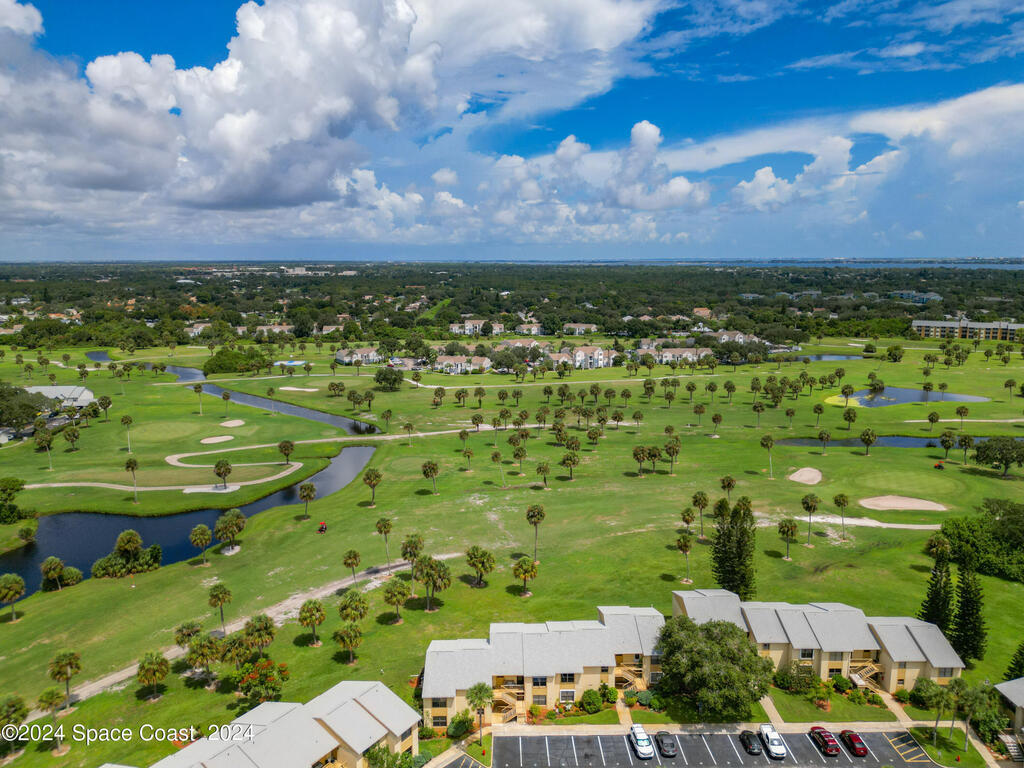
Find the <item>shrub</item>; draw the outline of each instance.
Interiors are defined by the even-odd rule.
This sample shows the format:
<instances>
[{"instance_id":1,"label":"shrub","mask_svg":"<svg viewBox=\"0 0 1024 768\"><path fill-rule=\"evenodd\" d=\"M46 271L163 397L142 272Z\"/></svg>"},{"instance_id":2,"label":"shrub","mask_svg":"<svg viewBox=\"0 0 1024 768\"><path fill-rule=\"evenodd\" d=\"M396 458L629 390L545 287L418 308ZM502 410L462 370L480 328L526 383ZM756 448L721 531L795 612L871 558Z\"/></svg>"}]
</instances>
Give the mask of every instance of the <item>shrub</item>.
<instances>
[{"instance_id":1,"label":"shrub","mask_svg":"<svg viewBox=\"0 0 1024 768\"><path fill-rule=\"evenodd\" d=\"M659 695L654 695L651 699L650 704L650 708L655 711L659 712L665 710L665 705L663 700Z\"/></svg>"},{"instance_id":2,"label":"shrub","mask_svg":"<svg viewBox=\"0 0 1024 768\"><path fill-rule=\"evenodd\" d=\"M553 710L548 710L545 716L546 720L555 720L558 716L557 710L551 709Z\"/></svg>"},{"instance_id":3,"label":"shrub","mask_svg":"<svg viewBox=\"0 0 1024 768\"><path fill-rule=\"evenodd\" d=\"M436 738L437 735L435 730L431 726L423 725L419 728L418 735L419 740L430 740Z\"/></svg>"},{"instance_id":4,"label":"shrub","mask_svg":"<svg viewBox=\"0 0 1024 768\"><path fill-rule=\"evenodd\" d=\"M589 714L593 714L599 711L602 707L602 698L599 692L594 689L587 689L581 696L579 702L579 707Z\"/></svg>"},{"instance_id":5,"label":"shrub","mask_svg":"<svg viewBox=\"0 0 1024 768\"><path fill-rule=\"evenodd\" d=\"M774 680L776 686L789 692L801 694L808 693L812 690L817 682L817 677L812 668L794 661L782 667L775 673Z\"/></svg>"},{"instance_id":6,"label":"shrub","mask_svg":"<svg viewBox=\"0 0 1024 768\"><path fill-rule=\"evenodd\" d=\"M467 708L454 716L448 726L447 730L447 734L450 738L457 739L470 732L473 726L473 717Z\"/></svg>"},{"instance_id":7,"label":"shrub","mask_svg":"<svg viewBox=\"0 0 1024 768\"><path fill-rule=\"evenodd\" d=\"M644 690L637 693L636 698L638 703L642 706L649 707L654 696L653 692L649 690Z\"/></svg>"},{"instance_id":8,"label":"shrub","mask_svg":"<svg viewBox=\"0 0 1024 768\"><path fill-rule=\"evenodd\" d=\"M894 691L893 697L896 701L902 704L906 704L909 703L911 696L909 691L905 688L901 688Z\"/></svg>"},{"instance_id":9,"label":"shrub","mask_svg":"<svg viewBox=\"0 0 1024 768\"><path fill-rule=\"evenodd\" d=\"M422 753L415 756L412 760L412 768L421 768L428 763L433 758L430 754Z\"/></svg>"},{"instance_id":10,"label":"shrub","mask_svg":"<svg viewBox=\"0 0 1024 768\"><path fill-rule=\"evenodd\" d=\"M61 578L62 586L73 586L79 584L83 578L82 570L72 566L66 566L63 571Z\"/></svg>"},{"instance_id":11,"label":"shrub","mask_svg":"<svg viewBox=\"0 0 1024 768\"><path fill-rule=\"evenodd\" d=\"M985 707L980 717L972 718L970 723L975 729L979 737L983 742L991 744L995 742L999 742L998 736L1000 732L1009 726L1009 720L1003 715L1001 711L994 707Z\"/></svg>"},{"instance_id":12,"label":"shrub","mask_svg":"<svg viewBox=\"0 0 1024 768\"><path fill-rule=\"evenodd\" d=\"M845 694L853 688L853 684L849 679L842 675L837 674L832 676L832 681L834 689L841 694Z\"/></svg>"},{"instance_id":13,"label":"shrub","mask_svg":"<svg viewBox=\"0 0 1024 768\"><path fill-rule=\"evenodd\" d=\"M636 705L637 701L637 694L634 692L626 692L624 695L624 703L626 707L632 707Z\"/></svg>"},{"instance_id":14,"label":"shrub","mask_svg":"<svg viewBox=\"0 0 1024 768\"><path fill-rule=\"evenodd\" d=\"M910 693L909 702L916 707L925 708L929 707L929 699L938 686L934 681L928 678L920 677L916 682Z\"/></svg>"},{"instance_id":15,"label":"shrub","mask_svg":"<svg viewBox=\"0 0 1024 768\"><path fill-rule=\"evenodd\" d=\"M850 703L857 705L861 705L865 704L866 699L864 693L858 689L854 689L849 693L847 697Z\"/></svg>"},{"instance_id":16,"label":"shrub","mask_svg":"<svg viewBox=\"0 0 1024 768\"><path fill-rule=\"evenodd\" d=\"M618 690L613 687L605 685L602 692L603 699L608 703L613 704L617 701L619 694Z\"/></svg>"},{"instance_id":17,"label":"shrub","mask_svg":"<svg viewBox=\"0 0 1024 768\"><path fill-rule=\"evenodd\" d=\"M879 694L874 692L870 692L867 696L867 702L872 705L881 707L885 705L884 701Z\"/></svg>"},{"instance_id":18,"label":"shrub","mask_svg":"<svg viewBox=\"0 0 1024 768\"><path fill-rule=\"evenodd\" d=\"M539 719L542 711L542 709L539 705L531 704L528 711L531 719L535 721Z\"/></svg>"}]
</instances>

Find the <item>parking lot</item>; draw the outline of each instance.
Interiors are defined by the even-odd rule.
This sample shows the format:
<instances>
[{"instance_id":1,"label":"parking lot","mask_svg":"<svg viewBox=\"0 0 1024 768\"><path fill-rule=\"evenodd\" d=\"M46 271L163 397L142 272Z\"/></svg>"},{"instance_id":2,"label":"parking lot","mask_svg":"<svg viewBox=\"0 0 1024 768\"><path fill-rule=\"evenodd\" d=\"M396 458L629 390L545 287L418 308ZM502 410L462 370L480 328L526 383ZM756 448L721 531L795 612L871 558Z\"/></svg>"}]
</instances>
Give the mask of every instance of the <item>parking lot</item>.
<instances>
[{"instance_id":1,"label":"parking lot","mask_svg":"<svg viewBox=\"0 0 1024 768\"><path fill-rule=\"evenodd\" d=\"M759 756L746 754L735 733L674 734L673 738L680 752L676 758L666 758L657 753L652 761L640 761L630 746L624 726L620 735L496 736L493 741L492 767L498 768L627 768L645 763L683 768L690 766L734 768L771 765L808 767L824 765L905 766L909 768L923 768L922 764L932 762L906 731L860 733L870 751L866 757L854 757L842 744L840 756L824 757L805 732L781 734L787 748L787 757L781 761L773 761L763 754ZM644 726L652 737L658 730L658 726Z\"/></svg>"}]
</instances>

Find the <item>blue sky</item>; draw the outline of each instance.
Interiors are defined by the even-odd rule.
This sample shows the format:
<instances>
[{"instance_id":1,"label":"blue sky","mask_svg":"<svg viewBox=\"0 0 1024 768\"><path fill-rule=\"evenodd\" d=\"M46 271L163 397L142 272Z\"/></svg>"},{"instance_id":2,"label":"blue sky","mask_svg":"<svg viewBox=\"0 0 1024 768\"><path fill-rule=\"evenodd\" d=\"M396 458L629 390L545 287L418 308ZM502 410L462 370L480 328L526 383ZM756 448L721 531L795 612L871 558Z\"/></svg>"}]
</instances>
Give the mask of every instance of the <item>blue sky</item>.
<instances>
[{"instance_id":1,"label":"blue sky","mask_svg":"<svg viewBox=\"0 0 1024 768\"><path fill-rule=\"evenodd\" d=\"M266 0L261 4L219 0L140 3L0 0L0 259L193 258L354 258L481 257L748 259L855 257L1024 257L1024 185L1015 171L1024 159L1024 7L1016 0L831 0L506 0L498 5L465 0Z\"/></svg>"}]
</instances>

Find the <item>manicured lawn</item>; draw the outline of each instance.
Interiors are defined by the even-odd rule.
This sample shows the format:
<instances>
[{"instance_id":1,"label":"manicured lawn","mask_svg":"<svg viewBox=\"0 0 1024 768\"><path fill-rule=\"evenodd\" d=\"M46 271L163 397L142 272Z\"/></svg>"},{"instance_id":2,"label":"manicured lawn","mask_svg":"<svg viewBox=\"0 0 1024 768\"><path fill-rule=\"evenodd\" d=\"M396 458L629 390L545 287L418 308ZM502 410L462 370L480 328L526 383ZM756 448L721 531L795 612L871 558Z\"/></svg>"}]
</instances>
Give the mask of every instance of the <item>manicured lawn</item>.
<instances>
[{"instance_id":1,"label":"manicured lawn","mask_svg":"<svg viewBox=\"0 0 1024 768\"><path fill-rule=\"evenodd\" d=\"M669 700L664 711L658 712L637 708L631 709L631 717L635 723L648 724L686 724L706 722L763 722L768 720L767 715L759 702L754 702L749 712L726 716L709 713L698 713L696 709L689 701L682 699Z\"/></svg>"},{"instance_id":2,"label":"manicured lawn","mask_svg":"<svg viewBox=\"0 0 1024 768\"><path fill-rule=\"evenodd\" d=\"M451 746L452 740L446 737L441 737L428 740L419 740L420 753L435 757L441 754Z\"/></svg>"},{"instance_id":3,"label":"manicured lawn","mask_svg":"<svg viewBox=\"0 0 1024 768\"><path fill-rule=\"evenodd\" d=\"M950 739L948 728L940 728L936 745L932 745L932 728L913 728L909 731L924 748L933 761L949 768L984 768L987 764L984 759L970 743L966 752L963 750L964 742L964 733L962 729L955 728Z\"/></svg>"},{"instance_id":4,"label":"manicured lawn","mask_svg":"<svg viewBox=\"0 0 1024 768\"><path fill-rule=\"evenodd\" d=\"M613 708L604 709L596 713L563 717L554 720L550 720L543 718L537 721L537 725L565 726L572 725L595 724L611 724L618 723L618 717L615 709Z\"/></svg>"},{"instance_id":5,"label":"manicured lawn","mask_svg":"<svg viewBox=\"0 0 1024 768\"><path fill-rule=\"evenodd\" d=\"M804 695L795 694L773 687L770 695L784 721L793 723L818 721L829 722L845 722L868 721L876 722L895 721L896 717L888 708L854 704L839 694L832 695L830 710L826 711L818 707Z\"/></svg>"},{"instance_id":6,"label":"manicured lawn","mask_svg":"<svg viewBox=\"0 0 1024 768\"><path fill-rule=\"evenodd\" d=\"M485 734L481 743L475 735L471 739L470 743L466 745L465 752L484 765L491 766L492 751L491 746L492 742L492 738L491 734Z\"/></svg>"},{"instance_id":7,"label":"manicured lawn","mask_svg":"<svg viewBox=\"0 0 1024 768\"><path fill-rule=\"evenodd\" d=\"M929 720L934 721L936 714L934 710L916 707L909 704L904 706L904 710L909 716L915 720Z\"/></svg>"}]
</instances>

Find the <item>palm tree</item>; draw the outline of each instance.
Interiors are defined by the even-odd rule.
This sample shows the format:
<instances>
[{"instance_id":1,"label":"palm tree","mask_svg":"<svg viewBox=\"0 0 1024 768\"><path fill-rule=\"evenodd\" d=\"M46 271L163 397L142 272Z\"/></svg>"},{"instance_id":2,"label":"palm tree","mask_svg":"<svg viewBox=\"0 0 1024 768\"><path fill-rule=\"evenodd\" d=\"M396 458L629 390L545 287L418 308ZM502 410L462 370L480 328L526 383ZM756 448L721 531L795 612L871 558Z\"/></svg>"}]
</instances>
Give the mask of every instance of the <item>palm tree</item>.
<instances>
[{"instance_id":1,"label":"palm tree","mask_svg":"<svg viewBox=\"0 0 1024 768\"><path fill-rule=\"evenodd\" d=\"M436 480L439 474L439 467L436 462L429 460L422 464L421 470L424 478L432 480L433 490L434 495L438 495Z\"/></svg>"},{"instance_id":2,"label":"palm tree","mask_svg":"<svg viewBox=\"0 0 1024 768\"><path fill-rule=\"evenodd\" d=\"M65 686L65 709L69 708L71 703L70 682L81 670L81 658L78 653L71 651L62 651L51 660L48 666L48 676L56 682L63 682Z\"/></svg>"},{"instance_id":3,"label":"palm tree","mask_svg":"<svg viewBox=\"0 0 1024 768\"><path fill-rule=\"evenodd\" d=\"M370 607L368 599L364 595L357 591L351 589L343 594L338 606L338 612L343 621L350 622L358 622L362 620L367 616Z\"/></svg>"},{"instance_id":4,"label":"palm tree","mask_svg":"<svg viewBox=\"0 0 1024 768\"><path fill-rule=\"evenodd\" d=\"M408 422L403 425L403 430L407 432L408 438L408 444L411 448L412 443L411 438L412 434L416 427L410 422Z\"/></svg>"},{"instance_id":5,"label":"palm tree","mask_svg":"<svg viewBox=\"0 0 1024 768\"><path fill-rule=\"evenodd\" d=\"M144 654L138 663L137 680L144 688L151 688L149 699L156 699L157 685L166 678L170 671L170 664L161 652L153 651Z\"/></svg>"},{"instance_id":6,"label":"palm tree","mask_svg":"<svg viewBox=\"0 0 1024 768\"><path fill-rule=\"evenodd\" d=\"M495 560L493 555L488 551L474 544L467 550L466 554L467 564L477 573L477 579L474 586L481 587L484 585L484 577L495 569Z\"/></svg>"},{"instance_id":7,"label":"palm tree","mask_svg":"<svg viewBox=\"0 0 1024 768\"><path fill-rule=\"evenodd\" d=\"M545 518L545 514L544 507L538 503L528 506L526 513L526 519L528 523L534 527L535 534L534 561L539 562L537 558L538 547L539 527Z\"/></svg>"},{"instance_id":8,"label":"palm tree","mask_svg":"<svg viewBox=\"0 0 1024 768\"><path fill-rule=\"evenodd\" d=\"M820 417L824 411L824 406L820 403L816 403L812 409L813 412L816 416L816 420L815 427L817 428L820 423Z\"/></svg>"},{"instance_id":9,"label":"palm tree","mask_svg":"<svg viewBox=\"0 0 1024 768\"><path fill-rule=\"evenodd\" d=\"M846 541L845 526L845 510L849 504L849 499L847 495L843 493L838 493L833 498L833 503L839 511L841 516L842 534L842 539Z\"/></svg>"},{"instance_id":10,"label":"palm tree","mask_svg":"<svg viewBox=\"0 0 1024 768\"><path fill-rule=\"evenodd\" d=\"M59 592L61 589L61 582L65 567L64 562L59 558L55 556L49 556L40 565L41 574L47 582L55 583Z\"/></svg>"},{"instance_id":11,"label":"palm tree","mask_svg":"<svg viewBox=\"0 0 1024 768\"><path fill-rule=\"evenodd\" d=\"M765 411L765 406L763 402L757 399L752 406L752 409L756 416L756 428L759 428L759 422L761 414Z\"/></svg>"},{"instance_id":12,"label":"palm tree","mask_svg":"<svg viewBox=\"0 0 1024 768\"><path fill-rule=\"evenodd\" d=\"M823 429L819 431L817 438L822 444L822 456L826 455L826 451L827 445L830 440L831 436L828 430Z\"/></svg>"},{"instance_id":13,"label":"palm tree","mask_svg":"<svg viewBox=\"0 0 1024 768\"><path fill-rule=\"evenodd\" d=\"M774 443L773 439L771 435L764 435L760 441L760 446L768 452L769 462L769 472L770 479L773 479L772 450Z\"/></svg>"},{"instance_id":14,"label":"palm tree","mask_svg":"<svg viewBox=\"0 0 1024 768\"><path fill-rule=\"evenodd\" d=\"M538 568L537 563L527 557L522 557L517 561L513 567L513 574L516 579L522 580L523 584L521 593L521 597L529 597L532 593L528 590L527 585L528 581L535 579L538 573Z\"/></svg>"},{"instance_id":15,"label":"palm tree","mask_svg":"<svg viewBox=\"0 0 1024 768\"><path fill-rule=\"evenodd\" d=\"M199 623L195 621L187 621L175 628L174 633L175 644L181 648L186 648L192 640L201 633L201 627Z\"/></svg>"},{"instance_id":16,"label":"palm tree","mask_svg":"<svg viewBox=\"0 0 1024 768\"><path fill-rule=\"evenodd\" d=\"M247 646L263 656L265 650L273 641L276 634L276 629L271 618L265 614L257 614L247 621L243 629L243 637Z\"/></svg>"},{"instance_id":17,"label":"palm tree","mask_svg":"<svg viewBox=\"0 0 1024 768\"><path fill-rule=\"evenodd\" d=\"M224 391L221 395L222 400L224 403L224 417L227 418L228 414L228 407L231 397L230 392Z\"/></svg>"},{"instance_id":18,"label":"palm tree","mask_svg":"<svg viewBox=\"0 0 1024 768\"><path fill-rule=\"evenodd\" d=\"M811 548L811 535L812 517L817 508L820 503L820 499L815 494L806 494L801 501L801 505L808 516L808 523L807 546Z\"/></svg>"},{"instance_id":19,"label":"palm tree","mask_svg":"<svg viewBox=\"0 0 1024 768\"><path fill-rule=\"evenodd\" d=\"M131 474L133 482L134 499L134 503L138 503L137 489L136 476L136 472L138 468L138 461L134 458L128 458L125 463L125 470Z\"/></svg>"},{"instance_id":20,"label":"palm tree","mask_svg":"<svg viewBox=\"0 0 1024 768\"><path fill-rule=\"evenodd\" d=\"M356 584L356 573L355 569L361 564L361 557L358 551L351 549L346 552L343 557L343 565L350 568L352 573L352 583Z\"/></svg>"},{"instance_id":21,"label":"palm tree","mask_svg":"<svg viewBox=\"0 0 1024 768\"><path fill-rule=\"evenodd\" d=\"M969 408L966 406L958 406L955 411L956 415L960 418L960 426L961 432L963 429L964 420L969 413ZM930 421L930 415L929 418Z\"/></svg>"},{"instance_id":22,"label":"palm tree","mask_svg":"<svg viewBox=\"0 0 1024 768\"><path fill-rule=\"evenodd\" d=\"M688 534L691 530L691 526L695 519L692 508L688 507L681 511L681 520L685 526Z\"/></svg>"},{"instance_id":23,"label":"palm tree","mask_svg":"<svg viewBox=\"0 0 1024 768\"><path fill-rule=\"evenodd\" d=\"M294 452L295 446L294 442L290 440L283 440L279 442L278 447L279 453L281 453L285 460L286 465L290 465L290 455Z\"/></svg>"},{"instance_id":24,"label":"palm tree","mask_svg":"<svg viewBox=\"0 0 1024 768\"><path fill-rule=\"evenodd\" d=\"M131 447L130 432L130 428L133 422L132 417L128 415L124 415L121 419L121 424L125 427L126 431L128 447L128 453L132 453Z\"/></svg>"},{"instance_id":25,"label":"palm tree","mask_svg":"<svg viewBox=\"0 0 1024 768\"><path fill-rule=\"evenodd\" d=\"M692 548L692 535L687 531L679 535L675 543L677 550L684 555L686 564L686 575L681 583L688 584L693 583L690 578L689 559L689 554Z\"/></svg>"},{"instance_id":26,"label":"palm tree","mask_svg":"<svg viewBox=\"0 0 1024 768\"><path fill-rule=\"evenodd\" d=\"M710 503L707 494L702 491L697 491L692 498L692 504L698 509L700 524L700 538L704 539L703 517L704 511Z\"/></svg>"},{"instance_id":27,"label":"palm tree","mask_svg":"<svg viewBox=\"0 0 1024 768\"><path fill-rule=\"evenodd\" d=\"M316 486L311 482L307 482L300 485L298 495L300 500L304 502L305 506L304 513L304 518L309 519L308 504L316 498Z\"/></svg>"},{"instance_id":28,"label":"palm tree","mask_svg":"<svg viewBox=\"0 0 1024 768\"><path fill-rule=\"evenodd\" d=\"M318 637L316 628L325 621L326 616L322 602L316 599L308 599L301 605L298 617L300 625L310 629L312 633L313 640L310 647L320 647L321 644Z\"/></svg>"},{"instance_id":29,"label":"palm tree","mask_svg":"<svg viewBox=\"0 0 1024 768\"><path fill-rule=\"evenodd\" d=\"M347 623L333 633L332 638L337 643L343 648L348 650L349 656L349 665L353 665L355 661L354 650L361 644L362 636L362 632L358 625L354 623Z\"/></svg>"},{"instance_id":30,"label":"palm tree","mask_svg":"<svg viewBox=\"0 0 1024 768\"><path fill-rule=\"evenodd\" d=\"M208 603L210 607L218 608L222 627L222 636L226 637L224 613L224 606L232 601L232 593L224 584L214 584L210 589L208 595Z\"/></svg>"},{"instance_id":31,"label":"palm tree","mask_svg":"<svg viewBox=\"0 0 1024 768\"><path fill-rule=\"evenodd\" d=\"M49 471L53 471L51 450L53 438L53 434L48 430L36 430L34 438L35 445L37 449L45 449L47 453L49 469Z\"/></svg>"},{"instance_id":32,"label":"palm tree","mask_svg":"<svg viewBox=\"0 0 1024 768\"><path fill-rule=\"evenodd\" d=\"M216 462L214 469L214 474L224 482L224 488L227 488L227 477L232 473L232 466L227 459L221 459Z\"/></svg>"},{"instance_id":33,"label":"palm tree","mask_svg":"<svg viewBox=\"0 0 1024 768\"><path fill-rule=\"evenodd\" d=\"M873 429L867 428L861 432L860 439L865 447L865 455L869 455L870 448L877 440L877 436Z\"/></svg>"},{"instance_id":34,"label":"palm tree","mask_svg":"<svg viewBox=\"0 0 1024 768\"><path fill-rule=\"evenodd\" d=\"M782 537L786 543L786 552L785 559L790 561L790 543L795 537L798 528L797 521L792 518L786 518L778 522L778 530L780 537Z\"/></svg>"},{"instance_id":35,"label":"palm tree","mask_svg":"<svg viewBox=\"0 0 1024 768\"><path fill-rule=\"evenodd\" d=\"M392 521L389 518L383 517L376 521L375 528L376 532L383 537L385 545L387 569L390 573L389 536L393 527Z\"/></svg>"},{"instance_id":36,"label":"palm tree","mask_svg":"<svg viewBox=\"0 0 1024 768\"><path fill-rule=\"evenodd\" d=\"M485 708L491 705L494 697L491 685L485 682L478 682L470 687L466 693L466 700L469 708L475 710L478 715L478 722L479 740L482 745L483 734L482 731L483 726L482 721Z\"/></svg>"},{"instance_id":37,"label":"palm tree","mask_svg":"<svg viewBox=\"0 0 1024 768\"><path fill-rule=\"evenodd\" d=\"M197 383L192 387L193 391L197 394L199 403L199 411L201 417L203 415L202 402L203 384Z\"/></svg>"},{"instance_id":38,"label":"palm tree","mask_svg":"<svg viewBox=\"0 0 1024 768\"><path fill-rule=\"evenodd\" d=\"M721 489L727 493L727 498L731 499L731 492L735 487L735 480L732 476L726 475L720 479Z\"/></svg>"},{"instance_id":39,"label":"palm tree","mask_svg":"<svg viewBox=\"0 0 1024 768\"><path fill-rule=\"evenodd\" d=\"M401 623L400 608L405 605L411 594L411 589L407 582L401 579L392 579L384 587L383 595L384 603L395 609L396 619L394 623Z\"/></svg>"},{"instance_id":40,"label":"palm tree","mask_svg":"<svg viewBox=\"0 0 1024 768\"><path fill-rule=\"evenodd\" d=\"M65 698L58 688L51 687L44 690L40 695L37 701L38 708L42 710L50 713L54 723L56 723L56 715L57 711L61 706ZM60 754L65 754L61 750L61 738L62 730L54 726L53 732L56 743L56 752Z\"/></svg>"},{"instance_id":41,"label":"palm tree","mask_svg":"<svg viewBox=\"0 0 1024 768\"><path fill-rule=\"evenodd\" d=\"M212 541L212 533L209 527L204 524L197 524L191 531L189 537L190 543L195 547L201 550L203 561L203 565L207 565L206 550Z\"/></svg>"}]
</instances>

